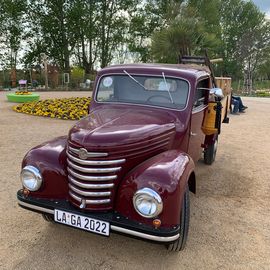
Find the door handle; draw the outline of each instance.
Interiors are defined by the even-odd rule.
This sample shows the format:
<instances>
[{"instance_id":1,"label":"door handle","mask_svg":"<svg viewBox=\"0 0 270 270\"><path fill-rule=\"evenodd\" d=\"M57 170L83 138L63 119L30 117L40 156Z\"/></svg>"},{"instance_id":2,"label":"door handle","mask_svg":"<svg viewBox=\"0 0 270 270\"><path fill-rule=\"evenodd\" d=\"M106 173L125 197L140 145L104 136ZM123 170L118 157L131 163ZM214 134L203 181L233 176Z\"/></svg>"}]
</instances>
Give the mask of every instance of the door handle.
<instances>
[{"instance_id":1,"label":"door handle","mask_svg":"<svg viewBox=\"0 0 270 270\"><path fill-rule=\"evenodd\" d=\"M196 136L197 134L198 133L193 133L191 130L190 135L191 136Z\"/></svg>"}]
</instances>

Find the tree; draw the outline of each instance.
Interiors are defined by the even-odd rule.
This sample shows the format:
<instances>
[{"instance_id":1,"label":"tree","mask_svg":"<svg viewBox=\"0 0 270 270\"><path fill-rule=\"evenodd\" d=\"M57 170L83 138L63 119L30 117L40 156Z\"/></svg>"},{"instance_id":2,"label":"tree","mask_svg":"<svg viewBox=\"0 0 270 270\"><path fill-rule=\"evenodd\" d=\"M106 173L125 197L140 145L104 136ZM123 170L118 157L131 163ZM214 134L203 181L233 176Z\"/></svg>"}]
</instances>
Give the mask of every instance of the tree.
<instances>
[{"instance_id":1,"label":"tree","mask_svg":"<svg viewBox=\"0 0 270 270\"><path fill-rule=\"evenodd\" d=\"M207 30L207 32L211 33L215 33L216 37L220 37L220 31L221 33L220 24L220 11L222 3L224 3L219 0L189 0L188 2L188 6L191 7L197 11L197 12L203 20L204 21L204 25Z\"/></svg>"},{"instance_id":2,"label":"tree","mask_svg":"<svg viewBox=\"0 0 270 270\"><path fill-rule=\"evenodd\" d=\"M132 14L130 26L129 31L128 46L129 50L133 55L133 57L139 61L146 62L151 59L151 54L150 50L151 46L151 37L154 32L160 30L165 27L167 27L170 22L174 20L181 8L181 6L184 1L174 0L148 0L137 8L137 12Z\"/></svg>"},{"instance_id":3,"label":"tree","mask_svg":"<svg viewBox=\"0 0 270 270\"><path fill-rule=\"evenodd\" d=\"M77 45L77 50L76 54L79 64L83 66L88 75L93 69L94 65L104 67L108 65L113 59L115 51L126 43L126 35L129 23L128 18L130 13L136 6L137 1L125 0L105 0L93 1L82 0L77 1L77 5L80 10L81 18L79 18L79 23L80 27L77 29L79 33L79 41Z\"/></svg>"},{"instance_id":4,"label":"tree","mask_svg":"<svg viewBox=\"0 0 270 270\"><path fill-rule=\"evenodd\" d=\"M26 0L2 0L0 7L0 21L1 23L0 28L1 32L0 37L0 41L2 45L1 52L2 50L2 58L8 68L12 69L12 83L14 87L16 84L16 69L18 61L18 52L21 46L22 39L24 34L25 18L26 4Z\"/></svg>"},{"instance_id":5,"label":"tree","mask_svg":"<svg viewBox=\"0 0 270 270\"><path fill-rule=\"evenodd\" d=\"M222 2L219 0L189 0L188 2L188 6L196 10L197 14L199 15L203 22L204 28L208 35L213 35L214 39L212 43L211 50L208 51L210 57L214 57L218 56L221 52L222 51L221 42L222 37L221 34L220 13Z\"/></svg>"},{"instance_id":6,"label":"tree","mask_svg":"<svg viewBox=\"0 0 270 270\"><path fill-rule=\"evenodd\" d=\"M264 80L270 80L270 61L269 57L270 53L270 45L263 50L262 51L260 62L259 60L258 63L257 67L255 71L256 73L256 77L261 79Z\"/></svg>"},{"instance_id":7,"label":"tree","mask_svg":"<svg viewBox=\"0 0 270 270\"><path fill-rule=\"evenodd\" d=\"M60 0L43 0L39 1L33 0L29 0L29 9L30 17L32 20L32 27L33 39L36 34L39 38L36 39L36 49L44 48L49 58L54 59L65 72L70 72L70 58L79 37L77 29L79 28L78 22L81 14L77 12L77 5L76 1Z\"/></svg>"},{"instance_id":8,"label":"tree","mask_svg":"<svg viewBox=\"0 0 270 270\"><path fill-rule=\"evenodd\" d=\"M79 85L82 81L83 82L85 73L84 69L80 68L82 67L76 67L76 66L72 68L71 73L71 85L72 83L74 87L79 87Z\"/></svg>"},{"instance_id":9,"label":"tree","mask_svg":"<svg viewBox=\"0 0 270 270\"><path fill-rule=\"evenodd\" d=\"M257 7L253 2L247 2L240 0L229 0L223 3L221 11L221 20L222 38L224 65L224 71L225 75L233 76L235 78L240 78L244 74L247 90L251 92L253 74L262 55L263 50L269 46L270 36L270 29L264 15Z\"/></svg>"},{"instance_id":10,"label":"tree","mask_svg":"<svg viewBox=\"0 0 270 270\"><path fill-rule=\"evenodd\" d=\"M185 55L200 54L204 48L208 48L212 46L215 40L214 35L206 32L203 24L201 19L195 11L186 6L182 6L181 10L175 19L171 21L169 26L165 28L160 31L155 32L152 37L152 52L154 59L160 62L171 63L177 63L180 55Z\"/></svg>"},{"instance_id":11,"label":"tree","mask_svg":"<svg viewBox=\"0 0 270 270\"><path fill-rule=\"evenodd\" d=\"M103 67L107 65L112 61L115 51L126 43L126 35L128 28L129 20L128 22L129 15L137 4L138 0L134 1L128 0L100 0L96 1L82 0L75 0L71 1L65 0L43 0L39 1L35 0L29 0L31 8L32 28L32 38L33 42L30 46L31 50L26 57L27 61L37 58L39 54L42 50L64 70L70 72L70 59L75 56L73 61L79 66L84 68L86 74L90 74L94 70L94 66L99 66Z\"/></svg>"},{"instance_id":12,"label":"tree","mask_svg":"<svg viewBox=\"0 0 270 270\"><path fill-rule=\"evenodd\" d=\"M78 25L81 26L77 29L79 37L76 47L75 56L76 54L78 65L84 68L86 74L90 74L94 69L94 65L97 60L98 56L97 44L99 33L97 25L97 16L98 2L94 1L78 0L77 3L77 12L82 15L78 19Z\"/></svg>"},{"instance_id":13,"label":"tree","mask_svg":"<svg viewBox=\"0 0 270 270\"><path fill-rule=\"evenodd\" d=\"M99 1L98 25L97 27L100 29L99 38L100 64L102 68L109 64L113 58L113 54L116 48L126 42L127 32L129 24L129 18L131 13L135 11L138 1L126 0L102 0L104 1Z\"/></svg>"}]
</instances>

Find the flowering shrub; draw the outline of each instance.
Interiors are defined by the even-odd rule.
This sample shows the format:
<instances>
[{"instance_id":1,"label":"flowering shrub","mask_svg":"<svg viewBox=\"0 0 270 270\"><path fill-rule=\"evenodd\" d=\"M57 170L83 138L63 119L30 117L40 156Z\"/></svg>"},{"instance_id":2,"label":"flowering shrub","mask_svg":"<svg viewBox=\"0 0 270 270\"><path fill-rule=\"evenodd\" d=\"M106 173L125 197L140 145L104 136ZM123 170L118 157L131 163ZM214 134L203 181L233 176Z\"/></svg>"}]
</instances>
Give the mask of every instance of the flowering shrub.
<instances>
[{"instance_id":1,"label":"flowering shrub","mask_svg":"<svg viewBox=\"0 0 270 270\"><path fill-rule=\"evenodd\" d=\"M32 93L28 91L16 91L15 94L18 95L31 95Z\"/></svg>"},{"instance_id":2,"label":"flowering shrub","mask_svg":"<svg viewBox=\"0 0 270 270\"><path fill-rule=\"evenodd\" d=\"M49 117L53 118L76 120L80 119L88 114L88 107L92 98L80 98L75 98L50 99L48 99L39 101L20 104L13 107L14 111L33 115Z\"/></svg>"}]
</instances>

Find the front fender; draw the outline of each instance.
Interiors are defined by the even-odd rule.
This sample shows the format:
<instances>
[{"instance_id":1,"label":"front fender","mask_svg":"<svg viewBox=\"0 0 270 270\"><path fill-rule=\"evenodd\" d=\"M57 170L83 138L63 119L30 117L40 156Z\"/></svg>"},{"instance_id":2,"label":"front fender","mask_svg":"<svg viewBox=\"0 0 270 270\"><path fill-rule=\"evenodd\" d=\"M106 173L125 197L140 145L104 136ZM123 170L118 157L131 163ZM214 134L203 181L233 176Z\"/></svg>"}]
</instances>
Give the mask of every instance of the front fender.
<instances>
[{"instance_id":1,"label":"front fender","mask_svg":"<svg viewBox=\"0 0 270 270\"><path fill-rule=\"evenodd\" d=\"M146 161L131 171L121 183L120 187L119 187L116 205L116 211L128 218L151 226L154 218L145 218L139 215L134 209L132 200L134 195L137 190L147 187L156 191L161 197L163 201L163 210L158 217L162 223L161 227L173 227L179 225L181 208L183 196L190 176L194 171L194 163L188 154L177 150L169 150L158 155Z\"/></svg>"},{"instance_id":2,"label":"front fender","mask_svg":"<svg viewBox=\"0 0 270 270\"><path fill-rule=\"evenodd\" d=\"M68 183L66 167L67 167L66 154L66 150L67 136L63 136L57 138L53 140L42 144L30 150L25 156L22 163L22 168L27 165L31 165L37 167L40 171L43 178L43 182L41 187L38 191L30 192L31 196L35 197L55 199L63 199L67 198L68 194Z\"/></svg>"}]
</instances>

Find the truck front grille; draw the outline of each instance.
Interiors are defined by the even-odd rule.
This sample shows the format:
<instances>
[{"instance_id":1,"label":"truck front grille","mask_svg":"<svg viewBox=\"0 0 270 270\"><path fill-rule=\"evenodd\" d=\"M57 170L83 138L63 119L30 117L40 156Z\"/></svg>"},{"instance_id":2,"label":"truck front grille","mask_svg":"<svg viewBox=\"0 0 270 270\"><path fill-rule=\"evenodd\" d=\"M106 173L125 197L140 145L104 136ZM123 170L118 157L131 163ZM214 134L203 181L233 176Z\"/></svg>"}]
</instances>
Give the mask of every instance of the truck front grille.
<instances>
[{"instance_id":1,"label":"truck front grille","mask_svg":"<svg viewBox=\"0 0 270 270\"><path fill-rule=\"evenodd\" d=\"M71 141L68 142L67 155L67 165L69 188L69 198L72 204L83 209L90 210L112 210L117 197L116 194L123 177L125 177L129 171L149 158L169 149L172 142L174 131L170 131L160 134L144 141L132 142L133 143L114 146L88 146L92 151L88 151L81 146Z\"/></svg>"},{"instance_id":2,"label":"truck front grille","mask_svg":"<svg viewBox=\"0 0 270 270\"><path fill-rule=\"evenodd\" d=\"M67 166L69 185L69 193L72 203L73 203L83 209L84 208L91 210L101 210L99 209L107 210L112 209L111 204L113 196L115 183L118 177L118 174L122 169L121 165L127 160L123 159L114 159L112 160L108 158L109 154L107 153L91 152L83 151L84 159L80 158L80 148L75 148L69 146L67 150L67 160L68 168Z\"/></svg>"}]
</instances>

